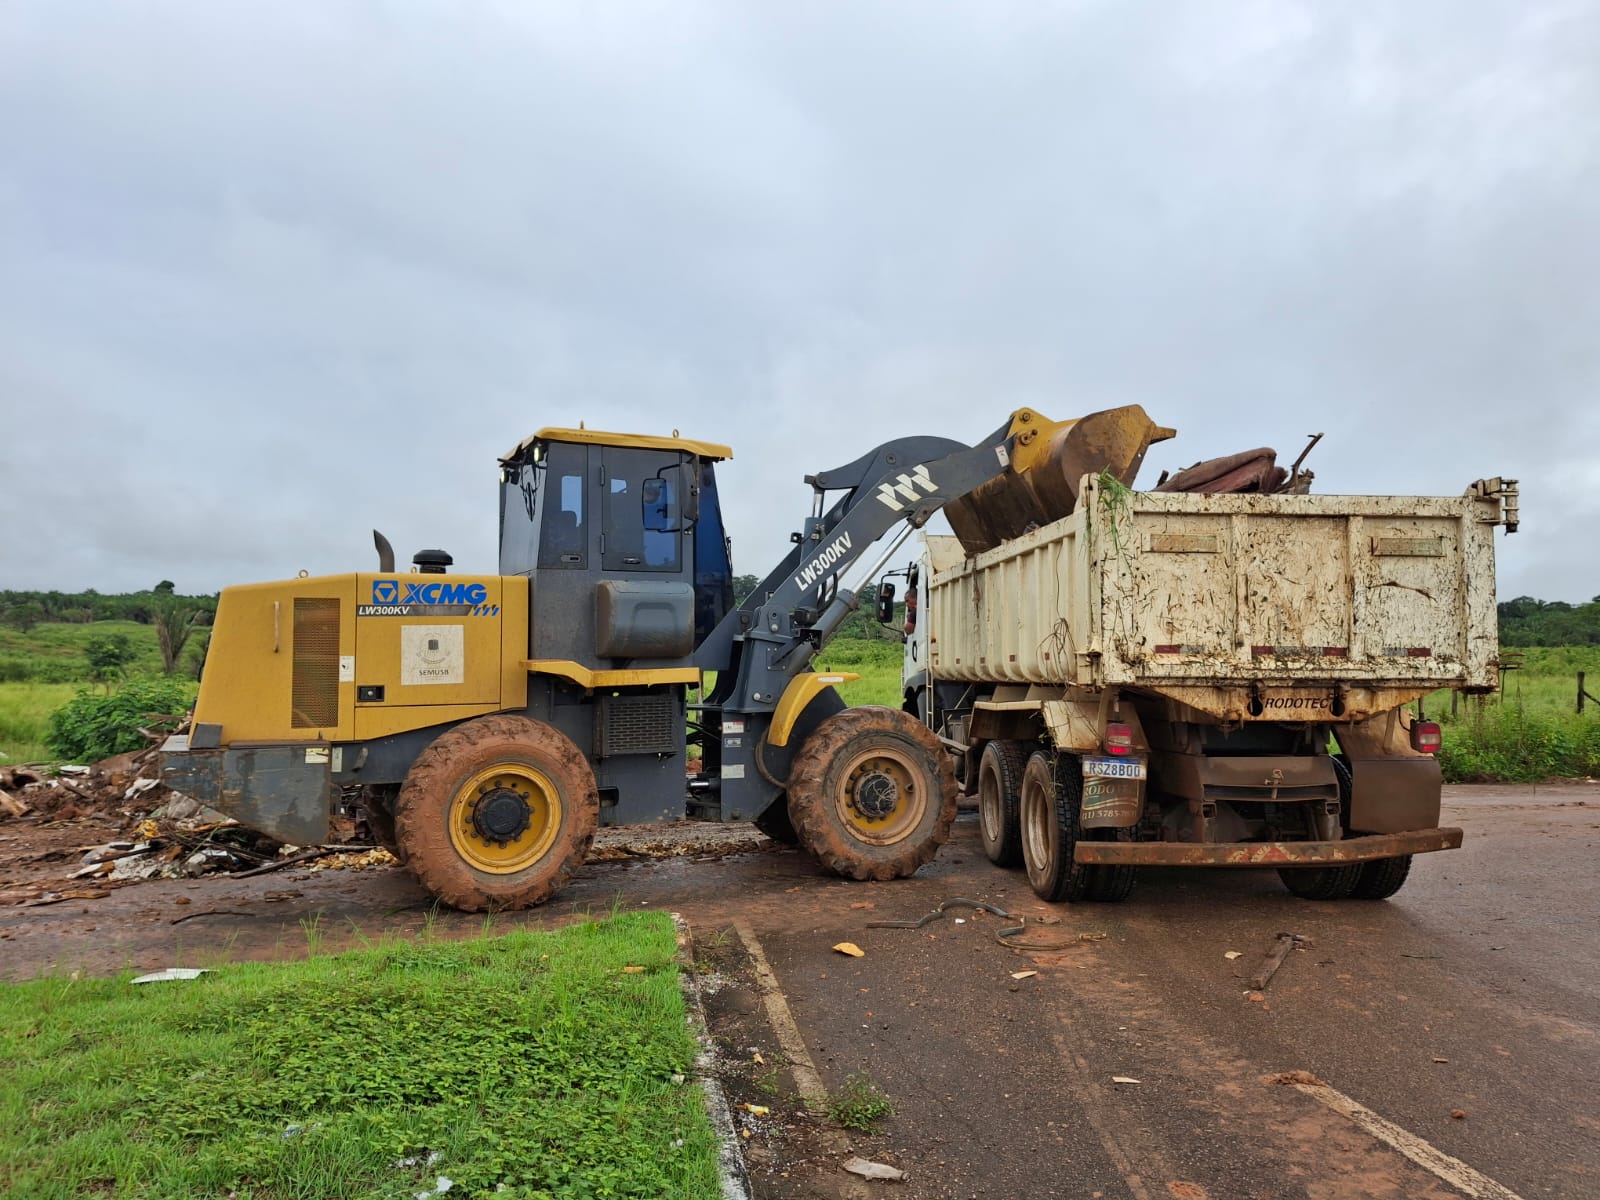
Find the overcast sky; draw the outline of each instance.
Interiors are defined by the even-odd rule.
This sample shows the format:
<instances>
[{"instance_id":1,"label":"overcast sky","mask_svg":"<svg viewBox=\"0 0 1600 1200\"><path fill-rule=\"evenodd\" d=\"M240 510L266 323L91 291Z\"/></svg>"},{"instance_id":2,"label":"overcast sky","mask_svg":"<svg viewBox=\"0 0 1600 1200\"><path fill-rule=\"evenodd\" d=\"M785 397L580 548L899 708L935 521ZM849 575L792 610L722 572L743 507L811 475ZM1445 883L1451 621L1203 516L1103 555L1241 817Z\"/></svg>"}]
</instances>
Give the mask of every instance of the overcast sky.
<instances>
[{"instance_id":1,"label":"overcast sky","mask_svg":"<svg viewBox=\"0 0 1600 1200\"><path fill-rule=\"evenodd\" d=\"M1266 443L1291 460L1312 431L1328 434L1311 459L1320 492L1454 494L1485 474L1521 478L1525 531L1499 542L1500 594L1582 601L1600 592L1600 3L866 4L215 3L4 1L0 34L0 587L129 590L170 578L186 593L257 579L373 568L372 526L401 552L442 545L464 570L495 570L496 457L539 426L564 424L725 440L736 455L721 471L737 571L765 574L810 503L802 479L902 433L983 437L1023 404L1059 418L1133 402L1181 434L1149 456L1144 475Z\"/></svg>"}]
</instances>

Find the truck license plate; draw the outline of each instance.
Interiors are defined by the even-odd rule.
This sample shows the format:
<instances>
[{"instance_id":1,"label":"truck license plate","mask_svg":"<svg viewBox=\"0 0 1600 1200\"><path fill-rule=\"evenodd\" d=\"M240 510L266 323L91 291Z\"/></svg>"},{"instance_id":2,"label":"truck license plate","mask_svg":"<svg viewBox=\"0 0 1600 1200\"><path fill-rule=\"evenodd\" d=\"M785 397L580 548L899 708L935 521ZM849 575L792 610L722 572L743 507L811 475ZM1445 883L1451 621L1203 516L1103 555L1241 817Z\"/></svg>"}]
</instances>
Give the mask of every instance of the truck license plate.
<instances>
[{"instance_id":1,"label":"truck license plate","mask_svg":"<svg viewBox=\"0 0 1600 1200\"><path fill-rule=\"evenodd\" d=\"M1146 762L1139 758L1097 757L1085 757L1082 761L1082 771L1085 778L1093 778L1144 780L1147 774Z\"/></svg>"}]
</instances>

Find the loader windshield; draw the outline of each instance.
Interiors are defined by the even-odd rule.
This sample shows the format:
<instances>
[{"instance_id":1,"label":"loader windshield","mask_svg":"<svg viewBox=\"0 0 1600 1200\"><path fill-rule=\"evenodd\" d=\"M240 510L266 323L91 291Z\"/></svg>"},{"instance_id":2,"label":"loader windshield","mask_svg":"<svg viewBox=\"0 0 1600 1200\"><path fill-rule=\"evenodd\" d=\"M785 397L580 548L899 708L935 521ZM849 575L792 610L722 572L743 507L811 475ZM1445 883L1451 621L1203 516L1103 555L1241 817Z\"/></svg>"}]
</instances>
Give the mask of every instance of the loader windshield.
<instances>
[{"instance_id":1,"label":"loader windshield","mask_svg":"<svg viewBox=\"0 0 1600 1200\"><path fill-rule=\"evenodd\" d=\"M590 523L585 494L589 447L565 443L539 443L531 449L526 459L508 465L503 469L500 504L500 574L527 575L537 568L580 569L587 567Z\"/></svg>"}]
</instances>

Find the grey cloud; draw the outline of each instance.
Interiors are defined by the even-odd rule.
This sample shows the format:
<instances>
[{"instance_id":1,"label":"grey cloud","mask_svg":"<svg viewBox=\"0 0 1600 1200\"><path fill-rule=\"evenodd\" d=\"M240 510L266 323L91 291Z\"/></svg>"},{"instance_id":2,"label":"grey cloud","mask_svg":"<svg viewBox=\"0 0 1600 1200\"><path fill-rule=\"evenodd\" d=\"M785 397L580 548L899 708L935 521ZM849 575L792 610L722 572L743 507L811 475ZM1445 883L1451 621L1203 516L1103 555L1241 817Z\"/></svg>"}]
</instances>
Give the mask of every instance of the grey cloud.
<instances>
[{"instance_id":1,"label":"grey cloud","mask_svg":"<svg viewBox=\"0 0 1600 1200\"><path fill-rule=\"evenodd\" d=\"M444 544L465 568L493 568L495 455L542 424L683 433L734 444L725 479L739 570L764 572L808 501L801 477L904 432L979 438L1024 403L1058 417L1135 401L1181 434L1149 458L1152 472L1266 442L1291 455L1312 430L1329 434L1312 461L1325 491L1457 492L1479 474L1521 476L1527 526L1501 550L1501 593L1583 600L1600 589L1589 533L1600 513L1594 476L1600 316L1600 20L1590 5L974 5L967 8L677 6L618 14L483 3L436 10L378 5L166 6L156 11L36 2L0 11L0 372L9 454L0 500L8 586L132 588L169 576L186 588L367 565L373 524L405 548Z\"/></svg>"}]
</instances>

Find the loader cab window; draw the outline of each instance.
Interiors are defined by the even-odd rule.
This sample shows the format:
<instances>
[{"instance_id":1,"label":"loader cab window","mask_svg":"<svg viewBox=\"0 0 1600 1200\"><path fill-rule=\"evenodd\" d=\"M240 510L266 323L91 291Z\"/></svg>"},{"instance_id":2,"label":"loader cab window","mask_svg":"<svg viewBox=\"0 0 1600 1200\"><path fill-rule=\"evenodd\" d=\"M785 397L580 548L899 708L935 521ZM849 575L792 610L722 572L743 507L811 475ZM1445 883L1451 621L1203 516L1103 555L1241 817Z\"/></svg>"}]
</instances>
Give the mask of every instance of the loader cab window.
<instances>
[{"instance_id":1,"label":"loader cab window","mask_svg":"<svg viewBox=\"0 0 1600 1200\"><path fill-rule=\"evenodd\" d=\"M684 460L680 453L608 446L603 451L603 571L677 573L682 569L681 552L686 524L682 508L680 463Z\"/></svg>"}]
</instances>

